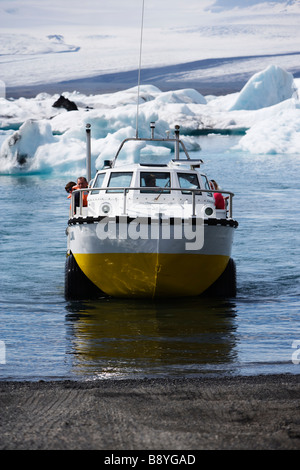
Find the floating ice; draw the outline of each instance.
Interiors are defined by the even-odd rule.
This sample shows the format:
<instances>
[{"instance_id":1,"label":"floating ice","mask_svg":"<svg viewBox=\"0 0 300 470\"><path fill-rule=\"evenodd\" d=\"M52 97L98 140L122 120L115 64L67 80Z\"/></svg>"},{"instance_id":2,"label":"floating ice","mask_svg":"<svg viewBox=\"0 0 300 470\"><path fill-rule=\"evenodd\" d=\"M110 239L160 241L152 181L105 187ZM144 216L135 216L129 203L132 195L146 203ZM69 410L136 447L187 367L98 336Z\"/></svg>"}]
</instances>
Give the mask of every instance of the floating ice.
<instances>
[{"instance_id":1,"label":"floating ice","mask_svg":"<svg viewBox=\"0 0 300 470\"><path fill-rule=\"evenodd\" d=\"M52 133L52 129L50 123L46 121L40 121L28 120L21 126L19 130L10 135L4 142L1 147L1 156L0 167L1 171L9 171L13 169L19 169L23 167L31 171L35 164L34 160L37 156L37 153L40 147L54 142L54 138Z\"/></svg>"},{"instance_id":2,"label":"floating ice","mask_svg":"<svg viewBox=\"0 0 300 470\"><path fill-rule=\"evenodd\" d=\"M158 96L156 101L159 103L184 103L203 104L207 103L206 99L200 93L193 89L186 89L182 90L170 91L162 93Z\"/></svg>"},{"instance_id":3,"label":"floating ice","mask_svg":"<svg viewBox=\"0 0 300 470\"><path fill-rule=\"evenodd\" d=\"M91 123L91 134L92 164L94 168L101 168L105 160L113 158L122 140L136 135L137 102L137 87L126 90L108 94L88 96L77 92L62 94L67 98L76 103L79 111L52 108L59 95L52 96L44 93L30 99L20 98L15 100L0 98L0 138L3 142L0 151L0 173L60 171L66 173L84 170L86 154L86 124ZM199 138L196 133L202 129L247 129L247 134L232 142L232 149L257 154L300 153L300 105L298 96L295 90L299 88L300 82L282 69L274 66L254 75L241 92L223 96L203 96L195 90L187 89L165 92L151 85L140 86L138 121L138 137L150 137L149 123L155 121L155 137L166 138L167 131L173 133L176 123L181 126L181 137L190 152L199 150ZM138 153L131 153L131 147L129 152L125 151L120 159L121 163L137 160ZM165 142L162 154L168 156L174 149L170 143ZM150 153L156 159L157 149L153 149ZM210 140L214 141L220 137L213 135Z\"/></svg>"},{"instance_id":4,"label":"floating ice","mask_svg":"<svg viewBox=\"0 0 300 470\"><path fill-rule=\"evenodd\" d=\"M283 110L278 113L275 120L273 116L254 124L251 128L238 144L237 149L256 154L300 154L300 107L295 109Z\"/></svg>"},{"instance_id":5,"label":"floating ice","mask_svg":"<svg viewBox=\"0 0 300 470\"><path fill-rule=\"evenodd\" d=\"M295 96L296 91L296 87L294 83L294 79L292 74L275 65L273 65L261 72L256 74L249 80L240 93L235 103L231 108L231 110L255 110L274 105Z\"/></svg>"}]
</instances>

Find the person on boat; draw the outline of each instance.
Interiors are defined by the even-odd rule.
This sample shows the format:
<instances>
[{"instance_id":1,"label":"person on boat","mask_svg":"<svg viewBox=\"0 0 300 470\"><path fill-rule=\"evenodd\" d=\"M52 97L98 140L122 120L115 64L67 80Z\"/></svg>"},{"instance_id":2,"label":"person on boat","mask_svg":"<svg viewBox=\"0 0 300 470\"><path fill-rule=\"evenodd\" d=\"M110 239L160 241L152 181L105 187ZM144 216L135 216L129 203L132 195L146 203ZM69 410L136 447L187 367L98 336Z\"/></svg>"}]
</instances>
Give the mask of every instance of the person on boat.
<instances>
[{"instance_id":1,"label":"person on boat","mask_svg":"<svg viewBox=\"0 0 300 470\"><path fill-rule=\"evenodd\" d=\"M88 188L88 183L86 178L82 176L77 179L77 185L78 189L81 189ZM83 206L87 206L87 198L88 192L84 192L83 195Z\"/></svg>"},{"instance_id":2,"label":"person on boat","mask_svg":"<svg viewBox=\"0 0 300 470\"><path fill-rule=\"evenodd\" d=\"M66 192L69 194L68 197L69 198L71 198L71 194L73 190L73 189L76 185L76 183L72 181L71 181L67 183L65 187Z\"/></svg>"},{"instance_id":3,"label":"person on boat","mask_svg":"<svg viewBox=\"0 0 300 470\"><path fill-rule=\"evenodd\" d=\"M215 205L216 209L225 209L225 200L221 193L219 192L214 192ZM211 189L214 190L220 190L219 186L218 185L215 180L211 180L209 183Z\"/></svg>"},{"instance_id":4,"label":"person on boat","mask_svg":"<svg viewBox=\"0 0 300 470\"><path fill-rule=\"evenodd\" d=\"M85 177L82 176L77 178L77 185L71 189L81 189L88 188L88 183ZM87 207L87 202L88 192L83 192L82 195L82 203L83 207ZM75 198L75 208L80 206L80 194L78 193L76 193Z\"/></svg>"},{"instance_id":5,"label":"person on boat","mask_svg":"<svg viewBox=\"0 0 300 470\"><path fill-rule=\"evenodd\" d=\"M144 179L145 181L145 185L148 187L156 187L156 180L155 176L151 173L149 174L147 174Z\"/></svg>"},{"instance_id":6,"label":"person on boat","mask_svg":"<svg viewBox=\"0 0 300 470\"><path fill-rule=\"evenodd\" d=\"M154 188L152 189L146 189L141 192L158 192L159 190L156 183L156 178L155 174L151 173L146 173L143 177L145 187L150 188Z\"/></svg>"},{"instance_id":7,"label":"person on boat","mask_svg":"<svg viewBox=\"0 0 300 470\"><path fill-rule=\"evenodd\" d=\"M65 189L68 194L67 198L70 199L71 199L73 190L78 188L77 187L77 186L75 182L73 181L71 181L66 184ZM70 204L70 212L71 210L71 202Z\"/></svg>"},{"instance_id":8,"label":"person on boat","mask_svg":"<svg viewBox=\"0 0 300 470\"><path fill-rule=\"evenodd\" d=\"M80 177L78 178L77 179L77 185L75 182L71 181L70 182L66 184L65 189L68 193L68 199L72 198L72 193L74 190L87 188L88 187L88 183L85 177ZM80 207L80 194L76 192L75 196L74 207L76 213L76 207ZM88 192L83 192L82 197L82 203L83 207L87 207L87 200ZM71 208L71 203L70 205L70 210Z\"/></svg>"}]
</instances>

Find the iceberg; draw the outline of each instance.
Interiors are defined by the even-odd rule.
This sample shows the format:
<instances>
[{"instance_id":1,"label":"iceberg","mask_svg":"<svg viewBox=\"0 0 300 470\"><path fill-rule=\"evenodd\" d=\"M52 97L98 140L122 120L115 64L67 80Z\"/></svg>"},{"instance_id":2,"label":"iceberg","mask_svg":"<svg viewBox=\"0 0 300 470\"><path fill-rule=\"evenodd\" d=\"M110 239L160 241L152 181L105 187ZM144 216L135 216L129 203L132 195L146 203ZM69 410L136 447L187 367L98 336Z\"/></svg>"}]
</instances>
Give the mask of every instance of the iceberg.
<instances>
[{"instance_id":1,"label":"iceberg","mask_svg":"<svg viewBox=\"0 0 300 470\"><path fill-rule=\"evenodd\" d=\"M235 103L231 108L231 110L255 110L271 106L293 97L296 96L297 91L294 83L294 79L292 74L277 66L272 65L263 71L253 75L241 91Z\"/></svg>"},{"instance_id":2,"label":"iceberg","mask_svg":"<svg viewBox=\"0 0 300 470\"><path fill-rule=\"evenodd\" d=\"M278 113L275 120L272 116L253 125L241 139L239 143L236 147L237 150L257 154L300 154L300 107L288 110L283 110Z\"/></svg>"},{"instance_id":3,"label":"iceberg","mask_svg":"<svg viewBox=\"0 0 300 470\"><path fill-rule=\"evenodd\" d=\"M138 135L142 137L150 136L149 123L155 120L155 136L162 138L178 124L181 129L181 137L190 152L199 150L201 142L199 135L203 129L214 131L210 138L205 140L205 151L218 148L218 130L242 130L235 139L228 139L226 151L248 152L253 154L300 153L300 105L297 91L300 86L300 80L278 67L272 66L258 74L254 75L240 92L221 96L205 96L193 89L185 89L164 92L152 85L141 85L139 94ZM65 173L84 169L86 154L86 123L91 124L91 135L92 163L97 169L102 167L103 161L113 157L123 139L136 136L137 100L137 86L126 90L100 95L85 95L76 91L63 93L64 97L76 103L78 111L70 111L56 108L52 106L59 96L42 93L33 98L0 99L0 170L2 174L12 173L49 172L55 170ZM162 153L167 156L173 150L166 141ZM129 153L122 158L129 159Z\"/></svg>"},{"instance_id":4,"label":"iceberg","mask_svg":"<svg viewBox=\"0 0 300 470\"><path fill-rule=\"evenodd\" d=\"M5 171L14 168L18 169L24 167L31 170L33 161L37 154L38 149L46 144L54 142L54 137L52 133L52 129L50 123L44 120L40 121L28 120L21 126L19 130L10 135L3 143L0 150L1 158L0 169Z\"/></svg>"}]
</instances>

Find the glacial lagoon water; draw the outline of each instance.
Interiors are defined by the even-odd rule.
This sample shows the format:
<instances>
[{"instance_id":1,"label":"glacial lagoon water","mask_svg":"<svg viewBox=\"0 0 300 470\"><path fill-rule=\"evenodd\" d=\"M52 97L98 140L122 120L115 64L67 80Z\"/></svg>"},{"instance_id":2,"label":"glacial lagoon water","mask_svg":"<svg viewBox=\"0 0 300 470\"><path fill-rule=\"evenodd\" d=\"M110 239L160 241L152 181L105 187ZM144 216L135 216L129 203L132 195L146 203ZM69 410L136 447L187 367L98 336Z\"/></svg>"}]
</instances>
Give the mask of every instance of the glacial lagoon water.
<instances>
[{"instance_id":1,"label":"glacial lagoon water","mask_svg":"<svg viewBox=\"0 0 300 470\"><path fill-rule=\"evenodd\" d=\"M236 229L232 256L236 262L238 289L236 298L226 300L195 298L175 300L136 300L100 299L96 301L69 302L64 299L64 270L66 247L66 230L69 204L63 187L71 177L55 173L0 175L1 191L1 203L0 250L1 254L0 343L0 380L56 380L64 379L87 380L118 378L186 377L244 375L286 373L299 374L300 316L300 188L299 184L300 155L252 155L240 152L223 150L231 136L222 136L208 152L194 153L191 158L201 157L205 163L203 170L224 188L234 192L233 214L240 226Z\"/></svg>"}]
</instances>

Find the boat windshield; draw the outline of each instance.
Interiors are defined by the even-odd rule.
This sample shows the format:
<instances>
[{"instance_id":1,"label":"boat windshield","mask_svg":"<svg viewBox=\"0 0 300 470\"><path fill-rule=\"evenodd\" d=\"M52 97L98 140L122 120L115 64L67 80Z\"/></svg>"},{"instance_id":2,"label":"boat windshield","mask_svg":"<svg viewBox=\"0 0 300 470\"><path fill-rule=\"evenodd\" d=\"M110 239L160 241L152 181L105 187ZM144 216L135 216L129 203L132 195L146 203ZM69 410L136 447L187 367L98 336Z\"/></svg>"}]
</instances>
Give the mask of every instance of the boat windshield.
<instances>
[{"instance_id":1,"label":"boat windshield","mask_svg":"<svg viewBox=\"0 0 300 470\"><path fill-rule=\"evenodd\" d=\"M108 187L123 188L125 188L130 187L133 173L131 172L112 172L109 180ZM123 192L123 190L122 189L118 189L112 190L114 189L108 189L107 192Z\"/></svg>"},{"instance_id":2,"label":"boat windshield","mask_svg":"<svg viewBox=\"0 0 300 470\"><path fill-rule=\"evenodd\" d=\"M209 185L208 179L207 179L206 175L201 174L201 177L202 183L204 186L204 188L208 190L209 189L211 189ZM208 196L212 196L212 193L207 193Z\"/></svg>"},{"instance_id":3,"label":"boat windshield","mask_svg":"<svg viewBox=\"0 0 300 470\"><path fill-rule=\"evenodd\" d=\"M165 189L162 190L154 188L170 188L170 172L151 172L140 172L140 187L151 188L149 189L141 189L141 193L147 193L160 192L169 194L171 190Z\"/></svg>"},{"instance_id":4,"label":"boat windshield","mask_svg":"<svg viewBox=\"0 0 300 470\"><path fill-rule=\"evenodd\" d=\"M196 174L186 173L178 173L178 178L180 187L184 189L196 189L200 188L198 177ZM182 194L191 194L191 191L184 190L183 189ZM201 192L197 192L197 194L201 194Z\"/></svg>"},{"instance_id":5,"label":"boat windshield","mask_svg":"<svg viewBox=\"0 0 300 470\"><path fill-rule=\"evenodd\" d=\"M103 181L104 181L105 173L103 172L98 174L95 180L94 187L97 188L98 188L102 187ZM98 194L99 192L99 190L94 190L93 189L92 194Z\"/></svg>"}]
</instances>

